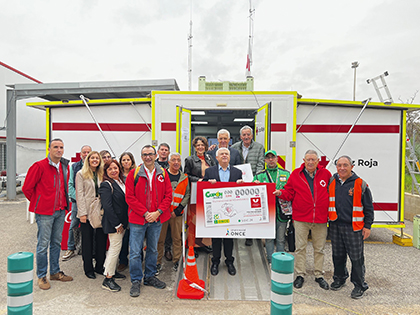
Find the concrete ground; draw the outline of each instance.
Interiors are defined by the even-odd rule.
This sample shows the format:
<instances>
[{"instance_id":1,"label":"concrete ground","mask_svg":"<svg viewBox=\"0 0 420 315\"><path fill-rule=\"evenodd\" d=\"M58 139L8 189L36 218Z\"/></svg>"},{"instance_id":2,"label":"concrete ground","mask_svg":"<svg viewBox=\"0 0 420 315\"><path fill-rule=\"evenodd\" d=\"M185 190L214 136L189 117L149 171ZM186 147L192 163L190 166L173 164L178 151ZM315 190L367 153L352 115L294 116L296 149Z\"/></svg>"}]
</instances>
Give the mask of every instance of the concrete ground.
<instances>
[{"instance_id":1,"label":"concrete ground","mask_svg":"<svg viewBox=\"0 0 420 315\"><path fill-rule=\"evenodd\" d=\"M420 250L413 247L401 247L392 243L392 236L397 231L390 229L374 229L365 245L366 270L366 280L370 287L361 300L351 300L350 295L353 285L349 282L342 290L334 292L321 290L314 280L312 246L308 245L307 274L303 288L294 291L293 314L420 314L420 308L420 278L418 264L420 257ZM174 290L176 274L172 269L172 263L164 261L163 270L159 278L167 283L167 288L162 291L141 285L141 295L137 298L129 297L130 279L120 281L123 290L117 294L101 289L102 276L92 281L83 275L81 255L59 264L65 273L74 277L74 281L68 283L52 282L51 290L43 291L38 288L35 273L34 288L34 314L136 314L140 313L161 314L270 314L270 302L252 301L223 301L203 299L199 301L181 300L175 297ZM7 314L7 256L20 251L35 252L37 225L26 222L26 201L20 193L17 201L10 201L0 198L0 221L2 225L0 252L0 314ZM328 282L332 282L331 244L327 243L325 251L325 277ZM403 232L412 236L413 227L412 222L406 221L407 228ZM128 271L123 272L128 276Z\"/></svg>"}]
</instances>

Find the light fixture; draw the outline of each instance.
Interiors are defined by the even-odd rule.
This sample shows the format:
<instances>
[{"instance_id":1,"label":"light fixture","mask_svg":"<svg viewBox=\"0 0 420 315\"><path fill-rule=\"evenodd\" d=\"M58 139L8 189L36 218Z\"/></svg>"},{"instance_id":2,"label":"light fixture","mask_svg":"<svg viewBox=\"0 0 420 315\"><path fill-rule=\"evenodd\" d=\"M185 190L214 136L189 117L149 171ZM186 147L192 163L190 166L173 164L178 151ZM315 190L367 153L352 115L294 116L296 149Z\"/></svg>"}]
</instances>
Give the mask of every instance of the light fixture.
<instances>
[{"instance_id":1,"label":"light fixture","mask_svg":"<svg viewBox=\"0 0 420 315\"><path fill-rule=\"evenodd\" d=\"M191 124L202 125L208 124L208 122L206 121L191 121Z\"/></svg>"},{"instance_id":2,"label":"light fixture","mask_svg":"<svg viewBox=\"0 0 420 315\"><path fill-rule=\"evenodd\" d=\"M254 121L254 118L234 118L234 122L250 122Z\"/></svg>"},{"instance_id":3,"label":"light fixture","mask_svg":"<svg viewBox=\"0 0 420 315\"><path fill-rule=\"evenodd\" d=\"M205 115L205 111L191 111L191 115Z\"/></svg>"}]
</instances>

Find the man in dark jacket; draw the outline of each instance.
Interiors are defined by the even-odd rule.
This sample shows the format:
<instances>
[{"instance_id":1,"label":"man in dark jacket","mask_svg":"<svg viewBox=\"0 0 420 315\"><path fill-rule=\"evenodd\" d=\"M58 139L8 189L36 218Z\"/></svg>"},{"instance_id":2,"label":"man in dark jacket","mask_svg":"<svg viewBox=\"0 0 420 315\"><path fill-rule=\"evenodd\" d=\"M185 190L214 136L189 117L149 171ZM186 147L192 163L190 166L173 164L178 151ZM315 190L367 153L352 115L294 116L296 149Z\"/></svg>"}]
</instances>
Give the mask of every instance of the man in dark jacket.
<instances>
[{"instance_id":1,"label":"man in dark jacket","mask_svg":"<svg viewBox=\"0 0 420 315\"><path fill-rule=\"evenodd\" d=\"M216 157L219 164L205 170L205 175L202 181L209 181L210 183L223 182L233 182L242 183L242 171L234 167L229 164L230 158L230 151L226 148L221 148L216 151ZM211 275L216 276L219 271L218 269L221 257L222 244L223 242L224 252L226 258L225 262L227 266L229 274L233 276L236 274L236 269L233 264L235 258L232 256L233 248L233 238L212 238L213 255L211 269Z\"/></svg>"},{"instance_id":2,"label":"man in dark jacket","mask_svg":"<svg viewBox=\"0 0 420 315\"><path fill-rule=\"evenodd\" d=\"M365 182L352 171L353 167L353 163L350 157L343 156L338 159L336 164L337 172L333 177L329 185L329 194L330 198L329 213L330 226L329 226L332 248L332 255L334 266L334 281L331 285L331 290L338 290L343 287L349 275L346 266L347 254L352 262L351 281L354 285L354 289L351 293L351 297L355 299L361 299L368 286L365 280L364 249L364 240L369 237L371 228L374 218L374 211L370 189Z\"/></svg>"},{"instance_id":3,"label":"man in dark jacket","mask_svg":"<svg viewBox=\"0 0 420 315\"><path fill-rule=\"evenodd\" d=\"M48 157L33 164L28 171L22 191L30 202L29 211L34 212L38 228L38 239L36 252L36 256L38 283L40 289L46 290L50 288L50 284L46 277L48 266L48 247L50 250L50 280L67 281L72 281L73 278L64 274L60 269L59 262L61 247L62 233L64 225L65 213L69 206L68 185L69 161L63 158L64 146L62 139L53 139L49 145L48 151L49 153Z\"/></svg>"},{"instance_id":4,"label":"man in dark jacket","mask_svg":"<svg viewBox=\"0 0 420 315\"><path fill-rule=\"evenodd\" d=\"M294 282L294 288L302 288L304 281L304 277L306 273L306 248L308 240L309 231L311 231L312 241L314 252L314 270L315 280L322 289L328 290L329 286L323 277L324 249L326 241L327 233L328 207L329 203L328 188L328 183L331 176L330 172L318 164L319 160L317 152L313 150L308 150L304 156L304 162L299 168L294 170L290 176L284 189L275 191L275 193L280 199L291 201L293 210L292 217L294 221L296 242L295 261L295 273L297 276Z\"/></svg>"},{"instance_id":5,"label":"man in dark jacket","mask_svg":"<svg viewBox=\"0 0 420 315\"><path fill-rule=\"evenodd\" d=\"M130 261L129 263L132 286L130 290L130 296L137 297L140 295L140 285L143 278L143 274L141 254L146 233L147 231L144 280L144 285L152 286L159 289L164 289L167 285L155 277L158 253L157 248L158 240L160 235L162 224L170 218L170 213L169 209L172 199L172 190L170 180L165 170L155 162L156 156L156 150L152 145L147 145L142 148L141 155L144 164L129 172L126 181L126 200L129 207L130 249Z\"/></svg>"},{"instance_id":6,"label":"man in dark jacket","mask_svg":"<svg viewBox=\"0 0 420 315\"><path fill-rule=\"evenodd\" d=\"M217 146L213 145L209 148L208 154L216 161L217 160L216 155L217 150L220 148L227 148L230 152L230 160L229 164L232 166L236 165L243 164L241 157L237 149L235 149L231 147L229 149L230 133L227 129L220 129L217 134L218 144Z\"/></svg>"},{"instance_id":7,"label":"man in dark jacket","mask_svg":"<svg viewBox=\"0 0 420 315\"><path fill-rule=\"evenodd\" d=\"M69 227L68 240L68 245L66 253L63 256L63 261L68 260L75 256L75 251L74 228L78 227L81 221L77 217L77 207L76 198L75 183L75 179L77 172L81 170L83 166L84 161L87 156L92 150L89 145L85 145L81 147L80 156L80 160L72 165L71 165L70 169L69 182L68 186L69 188L69 196L71 203L71 222Z\"/></svg>"}]
</instances>

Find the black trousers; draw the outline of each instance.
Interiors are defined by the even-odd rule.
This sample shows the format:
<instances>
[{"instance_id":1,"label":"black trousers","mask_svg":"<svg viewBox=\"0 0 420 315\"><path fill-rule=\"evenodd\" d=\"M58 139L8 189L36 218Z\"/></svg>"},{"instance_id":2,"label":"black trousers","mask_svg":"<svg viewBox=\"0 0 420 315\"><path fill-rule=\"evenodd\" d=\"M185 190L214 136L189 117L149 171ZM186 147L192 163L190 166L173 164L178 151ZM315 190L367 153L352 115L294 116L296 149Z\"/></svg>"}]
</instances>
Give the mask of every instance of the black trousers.
<instances>
[{"instance_id":1,"label":"black trousers","mask_svg":"<svg viewBox=\"0 0 420 315\"><path fill-rule=\"evenodd\" d=\"M104 263L106 254L107 234L104 233L102 228L93 229L88 220L85 224L81 222L82 240L82 250L83 266L85 274L90 273L94 271L98 273L103 274L104 268ZM95 259L96 263L95 267L93 266L94 238L95 240Z\"/></svg>"},{"instance_id":2,"label":"black trousers","mask_svg":"<svg viewBox=\"0 0 420 315\"><path fill-rule=\"evenodd\" d=\"M350 281L356 286L366 290L368 286L365 280L364 249L364 245L362 231L353 231L352 225L338 225L330 222L329 233L331 239L334 270L334 279L343 280L347 279L349 275L346 265L347 261L347 256L349 257L352 265Z\"/></svg>"},{"instance_id":3,"label":"black trousers","mask_svg":"<svg viewBox=\"0 0 420 315\"><path fill-rule=\"evenodd\" d=\"M126 228L122 243L122 246L119 257L119 263L128 266L129 260L128 261L129 249L129 244L130 230Z\"/></svg>"},{"instance_id":4,"label":"black trousers","mask_svg":"<svg viewBox=\"0 0 420 315\"><path fill-rule=\"evenodd\" d=\"M218 264L220 263L222 246L223 243L223 247L225 258L226 258L225 263L233 263L234 259L232 255L233 249L233 239L229 238L212 238L213 257L212 260L213 263Z\"/></svg>"}]
</instances>

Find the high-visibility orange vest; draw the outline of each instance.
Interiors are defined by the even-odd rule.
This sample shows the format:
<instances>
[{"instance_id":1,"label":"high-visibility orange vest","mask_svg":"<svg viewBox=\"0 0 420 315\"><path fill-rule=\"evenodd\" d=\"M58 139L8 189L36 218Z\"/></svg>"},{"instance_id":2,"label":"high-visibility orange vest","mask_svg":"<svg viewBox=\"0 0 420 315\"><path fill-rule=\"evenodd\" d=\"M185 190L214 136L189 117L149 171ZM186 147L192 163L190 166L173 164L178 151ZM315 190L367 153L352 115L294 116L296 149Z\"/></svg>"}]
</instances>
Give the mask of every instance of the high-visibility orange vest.
<instances>
[{"instance_id":1,"label":"high-visibility orange vest","mask_svg":"<svg viewBox=\"0 0 420 315\"><path fill-rule=\"evenodd\" d=\"M361 178L357 178L354 183L353 200L352 225L354 231L358 231L363 229L364 225L364 218L362 202L362 193L363 189L362 187L363 181ZM335 205L335 190L336 182L335 177L329 185L329 208L328 212L330 221L334 221L338 218Z\"/></svg>"},{"instance_id":2,"label":"high-visibility orange vest","mask_svg":"<svg viewBox=\"0 0 420 315\"><path fill-rule=\"evenodd\" d=\"M179 183L178 184L175 189L172 193L172 202L170 206L170 211L173 212L175 208L177 208L183 199L185 195L188 184L188 177L187 177ZM180 212L183 213L183 212L184 211Z\"/></svg>"}]
</instances>

